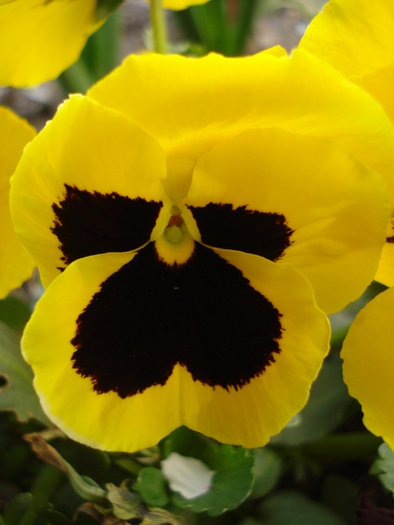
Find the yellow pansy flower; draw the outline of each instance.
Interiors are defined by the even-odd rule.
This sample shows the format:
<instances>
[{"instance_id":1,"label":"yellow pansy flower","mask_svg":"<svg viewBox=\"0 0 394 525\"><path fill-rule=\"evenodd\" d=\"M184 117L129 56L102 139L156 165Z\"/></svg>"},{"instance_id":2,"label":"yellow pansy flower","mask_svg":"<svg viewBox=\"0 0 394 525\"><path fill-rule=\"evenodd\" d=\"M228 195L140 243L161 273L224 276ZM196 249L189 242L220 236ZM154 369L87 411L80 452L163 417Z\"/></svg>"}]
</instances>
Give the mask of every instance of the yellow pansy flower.
<instances>
[{"instance_id":1,"label":"yellow pansy flower","mask_svg":"<svg viewBox=\"0 0 394 525\"><path fill-rule=\"evenodd\" d=\"M25 146L35 135L35 130L24 120L20 118L7 108L0 106L0 141L1 145L0 154L0 222L1 226L0 259L0 298L6 297L10 291L18 287L31 276L34 267L34 263L15 234L10 214L9 205L10 178L16 167Z\"/></svg>"},{"instance_id":2,"label":"yellow pansy flower","mask_svg":"<svg viewBox=\"0 0 394 525\"><path fill-rule=\"evenodd\" d=\"M24 355L35 371L35 387L48 414L69 436L93 446L111 450L133 451L153 445L181 424L224 442L251 447L262 446L302 408L328 348L329 328L325 313L336 311L360 294L375 274L389 216L385 184L371 168L389 171L394 167L394 140L391 125L377 103L330 68L302 51L280 59L269 51L250 58L228 59L213 54L201 59L153 55L127 58L123 65L91 89L87 97L72 96L26 150L12 181L11 207L18 234L38 264L46 290L27 327L22 342Z\"/></svg>"},{"instance_id":3,"label":"yellow pansy flower","mask_svg":"<svg viewBox=\"0 0 394 525\"><path fill-rule=\"evenodd\" d=\"M383 0L330 0L326 5L323 10L311 23L300 43L300 48L308 51L327 62L340 71L350 80L364 89L378 100L394 125L394 7L391 1ZM394 217L387 230L387 241L384 247L376 279L388 286L394 286ZM385 178L390 191L391 208L394 212L394 175Z\"/></svg>"}]
</instances>

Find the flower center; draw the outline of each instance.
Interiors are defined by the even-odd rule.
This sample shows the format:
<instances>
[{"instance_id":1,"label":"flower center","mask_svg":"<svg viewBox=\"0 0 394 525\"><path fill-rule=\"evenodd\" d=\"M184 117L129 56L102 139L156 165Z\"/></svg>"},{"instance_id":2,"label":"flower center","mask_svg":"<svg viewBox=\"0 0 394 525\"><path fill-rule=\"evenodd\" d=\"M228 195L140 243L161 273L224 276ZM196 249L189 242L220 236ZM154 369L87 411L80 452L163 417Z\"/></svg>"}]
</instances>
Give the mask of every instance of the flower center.
<instances>
[{"instance_id":1,"label":"flower center","mask_svg":"<svg viewBox=\"0 0 394 525\"><path fill-rule=\"evenodd\" d=\"M170 243L179 243L182 241L185 230L187 232L180 210L174 205L171 211L172 214L164 233L167 241Z\"/></svg>"},{"instance_id":2,"label":"flower center","mask_svg":"<svg viewBox=\"0 0 394 525\"><path fill-rule=\"evenodd\" d=\"M180 211L176 206L173 206L170 219L164 232L155 242L155 249L160 259L168 265L181 265L188 261L194 252L194 241L189 232L185 224Z\"/></svg>"}]
</instances>

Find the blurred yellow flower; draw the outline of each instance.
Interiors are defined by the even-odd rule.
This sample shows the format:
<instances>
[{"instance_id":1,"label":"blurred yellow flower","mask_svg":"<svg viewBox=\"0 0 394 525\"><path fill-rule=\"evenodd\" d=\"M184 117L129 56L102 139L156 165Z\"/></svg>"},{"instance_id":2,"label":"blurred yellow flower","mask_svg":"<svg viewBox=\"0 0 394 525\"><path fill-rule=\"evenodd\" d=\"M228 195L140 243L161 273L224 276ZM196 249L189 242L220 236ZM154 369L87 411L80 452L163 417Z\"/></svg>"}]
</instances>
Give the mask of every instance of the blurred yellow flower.
<instances>
[{"instance_id":1,"label":"blurred yellow flower","mask_svg":"<svg viewBox=\"0 0 394 525\"><path fill-rule=\"evenodd\" d=\"M25 146L35 135L35 130L25 121L5 107L0 107L0 217L1 231L0 254L0 298L6 297L10 291L18 287L31 276L35 264L26 252L23 246L15 234L10 214L9 205L10 178L16 167Z\"/></svg>"},{"instance_id":2,"label":"blurred yellow flower","mask_svg":"<svg viewBox=\"0 0 394 525\"><path fill-rule=\"evenodd\" d=\"M383 0L330 0L325 6L322 12L312 21L303 38L299 47L310 52L327 62L340 71L350 80L364 89L379 101L394 125L394 7L391 1ZM384 247L376 279L388 286L394 286L394 217L387 231L387 241ZM386 180L390 193L390 203L394 215L394 173L386 174Z\"/></svg>"},{"instance_id":3,"label":"blurred yellow flower","mask_svg":"<svg viewBox=\"0 0 394 525\"><path fill-rule=\"evenodd\" d=\"M55 78L78 59L88 37L95 28L96 0L0 0L0 85L19 87L25 87L35 85Z\"/></svg>"},{"instance_id":4,"label":"blurred yellow flower","mask_svg":"<svg viewBox=\"0 0 394 525\"><path fill-rule=\"evenodd\" d=\"M373 299L358 315L352 325L344 342L341 354L343 361L343 371L344 379L349 389L349 393L360 402L364 414L363 421L366 427L372 432L380 436L394 449L394 426L393 413L394 397L393 380L394 358L394 326L393 322L394 300L394 288L390 288Z\"/></svg>"},{"instance_id":5,"label":"blurred yellow flower","mask_svg":"<svg viewBox=\"0 0 394 525\"><path fill-rule=\"evenodd\" d=\"M66 69L77 61L89 35L99 28L103 20L97 21L96 10L102 4L110 4L110 2L101 2L97 0L0 0L0 85L21 88L36 85L56 78ZM190 5L205 3L209 0L163 0L163 6L169 9L184 9ZM116 5L120 2L115 0Z\"/></svg>"},{"instance_id":6,"label":"blurred yellow flower","mask_svg":"<svg viewBox=\"0 0 394 525\"><path fill-rule=\"evenodd\" d=\"M175 10L182 10L192 5L201 5L206 3L210 0L163 0L163 7L168 9Z\"/></svg>"}]
</instances>

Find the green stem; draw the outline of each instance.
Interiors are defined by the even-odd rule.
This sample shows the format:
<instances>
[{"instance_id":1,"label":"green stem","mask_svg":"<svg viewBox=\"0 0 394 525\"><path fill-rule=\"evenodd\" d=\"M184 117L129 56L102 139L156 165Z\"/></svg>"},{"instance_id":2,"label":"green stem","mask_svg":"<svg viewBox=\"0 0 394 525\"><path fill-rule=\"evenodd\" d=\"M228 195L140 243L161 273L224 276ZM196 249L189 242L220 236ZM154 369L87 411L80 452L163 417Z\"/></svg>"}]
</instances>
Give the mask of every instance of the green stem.
<instances>
[{"instance_id":1,"label":"green stem","mask_svg":"<svg viewBox=\"0 0 394 525\"><path fill-rule=\"evenodd\" d=\"M150 0L150 13L151 25L153 33L154 45L154 52L162 54L166 54L167 50L167 34L165 18L164 10L162 4L162 0Z\"/></svg>"},{"instance_id":2,"label":"green stem","mask_svg":"<svg viewBox=\"0 0 394 525\"><path fill-rule=\"evenodd\" d=\"M143 467L144 466L137 463L137 462L130 457L119 457L121 458L117 458L113 459L114 463L127 472L132 475L137 477L140 471Z\"/></svg>"}]
</instances>

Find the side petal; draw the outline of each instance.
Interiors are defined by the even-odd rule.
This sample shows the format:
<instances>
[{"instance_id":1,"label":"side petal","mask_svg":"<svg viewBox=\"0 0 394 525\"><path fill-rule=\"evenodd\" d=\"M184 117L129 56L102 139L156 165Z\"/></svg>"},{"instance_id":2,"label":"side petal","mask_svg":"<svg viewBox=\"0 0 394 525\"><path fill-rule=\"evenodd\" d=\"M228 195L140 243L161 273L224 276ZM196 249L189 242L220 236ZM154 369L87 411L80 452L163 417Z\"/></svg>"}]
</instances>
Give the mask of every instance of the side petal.
<instances>
[{"instance_id":1,"label":"side petal","mask_svg":"<svg viewBox=\"0 0 394 525\"><path fill-rule=\"evenodd\" d=\"M393 321L394 299L394 288L390 288L376 297L360 312L351 326L343 345L342 352L344 380L348 387L349 393L361 403L364 414L363 420L366 427L375 434L383 437L390 447L394 449L394 429L393 412L394 396L392 371L394 367L394 328Z\"/></svg>"},{"instance_id":2,"label":"side petal","mask_svg":"<svg viewBox=\"0 0 394 525\"><path fill-rule=\"evenodd\" d=\"M188 196L185 202L196 222L186 220L190 232L197 240L211 246L253 253L277 262L290 263L306 276L314 288L318 305L328 314L340 310L349 302L358 298L375 275L390 215L386 189L382 178L344 153L332 143L271 128L262 130L248 130L217 145L197 162Z\"/></svg>"},{"instance_id":3,"label":"side petal","mask_svg":"<svg viewBox=\"0 0 394 525\"><path fill-rule=\"evenodd\" d=\"M380 105L361 89L347 81L328 65L302 50L297 50L289 57L278 58L270 53L261 53L252 57L231 59L212 54L200 59L190 59L174 55L169 56L147 55L127 58L121 66L91 88L87 95L106 106L120 111L159 141L168 156L166 190L175 202L185 197L197 159L220 141L246 129L266 127L279 127L299 134L323 138L335 143L343 150L384 175L394 190L394 131Z\"/></svg>"},{"instance_id":4,"label":"side petal","mask_svg":"<svg viewBox=\"0 0 394 525\"><path fill-rule=\"evenodd\" d=\"M134 250L149 240L155 227L160 211L170 209L163 214L170 214L171 206L162 188L161 179L165 177L165 158L162 150L156 141L134 126L128 119L81 96L74 96L64 104L55 117L26 149L12 181L11 208L16 231L38 265L45 287L68 264L78 258L99 253ZM164 227L167 220L165 216L162 220Z\"/></svg>"},{"instance_id":5,"label":"side petal","mask_svg":"<svg viewBox=\"0 0 394 525\"><path fill-rule=\"evenodd\" d=\"M94 26L95 18L96 0L16 0L0 4L0 48L2 52L0 56L0 85L8 85L16 87L25 87L35 85L55 78L64 70L77 60Z\"/></svg>"},{"instance_id":6,"label":"side petal","mask_svg":"<svg viewBox=\"0 0 394 525\"><path fill-rule=\"evenodd\" d=\"M11 218L9 206L10 178L15 169L26 144L33 139L36 133L33 127L6 108L0 106L0 141L1 145L0 154L0 217L1 231L0 254L0 298L4 298L11 290L18 287L32 275L34 263L15 234Z\"/></svg>"},{"instance_id":7,"label":"side petal","mask_svg":"<svg viewBox=\"0 0 394 525\"><path fill-rule=\"evenodd\" d=\"M316 307L311 286L295 269L287 265L279 266L256 256L228 251L214 251L196 243L194 255L183 264L168 264L160 259L153 242L137 253L97 255L75 261L49 287L40 301L26 329L22 343L24 355L35 371L35 386L50 417L69 435L92 446L113 450L133 451L153 445L175 428L183 424L222 441L252 447L263 446L272 434L277 433L306 402L311 384L328 349L329 325L326 316Z\"/></svg>"}]
</instances>

